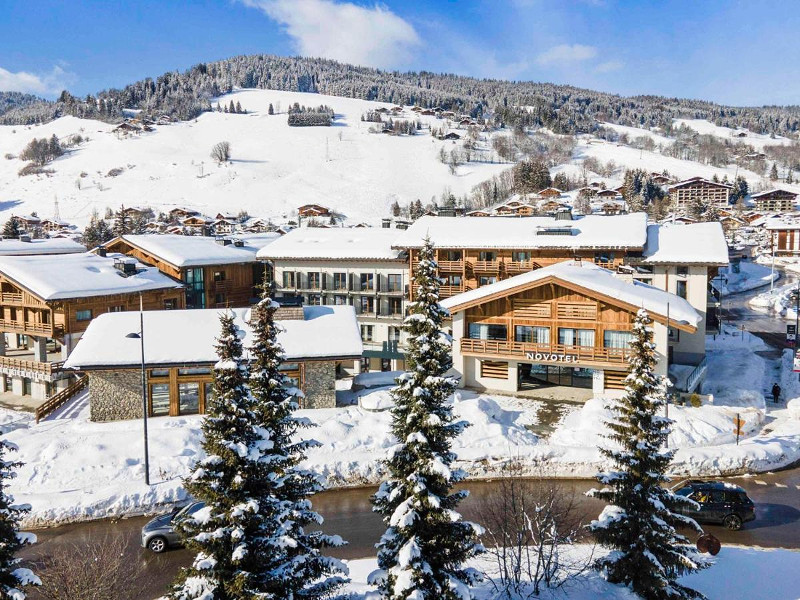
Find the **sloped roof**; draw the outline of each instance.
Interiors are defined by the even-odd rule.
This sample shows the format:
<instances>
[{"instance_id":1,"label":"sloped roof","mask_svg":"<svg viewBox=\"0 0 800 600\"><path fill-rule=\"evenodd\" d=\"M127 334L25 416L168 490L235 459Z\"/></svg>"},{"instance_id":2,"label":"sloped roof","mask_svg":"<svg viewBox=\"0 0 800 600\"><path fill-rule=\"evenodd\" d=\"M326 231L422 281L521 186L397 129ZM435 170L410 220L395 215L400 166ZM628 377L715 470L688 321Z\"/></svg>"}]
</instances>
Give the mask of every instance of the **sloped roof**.
<instances>
[{"instance_id":1,"label":"sloped roof","mask_svg":"<svg viewBox=\"0 0 800 600\"><path fill-rule=\"evenodd\" d=\"M377 228L321 228L309 227L293 229L258 252L258 258L263 260L286 259L306 260L311 259L336 260L399 260L403 253L393 244L404 230Z\"/></svg>"},{"instance_id":2,"label":"sloped roof","mask_svg":"<svg viewBox=\"0 0 800 600\"><path fill-rule=\"evenodd\" d=\"M206 236L189 236L176 234L156 235L124 235L121 239L147 253L157 257L179 268L196 266L255 262L257 252L280 237L278 233L264 233L262 234L252 234L232 235L231 239L241 240L245 244L239 248L233 244L223 245L217 242L215 238Z\"/></svg>"},{"instance_id":3,"label":"sloped roof","mask_svg":"<svg viewBox=\"0 0 800 600\"><path fill-rule=\"evenodd\" d=\"M643 253L645 264L676 264L687 265L694 264L714 266L726 266L728 262L728 247L721 224L717 222L706 222L702 223L674 224L665 223L649 225L647 229L647 245Z\"/></svg>"}]
</instances>

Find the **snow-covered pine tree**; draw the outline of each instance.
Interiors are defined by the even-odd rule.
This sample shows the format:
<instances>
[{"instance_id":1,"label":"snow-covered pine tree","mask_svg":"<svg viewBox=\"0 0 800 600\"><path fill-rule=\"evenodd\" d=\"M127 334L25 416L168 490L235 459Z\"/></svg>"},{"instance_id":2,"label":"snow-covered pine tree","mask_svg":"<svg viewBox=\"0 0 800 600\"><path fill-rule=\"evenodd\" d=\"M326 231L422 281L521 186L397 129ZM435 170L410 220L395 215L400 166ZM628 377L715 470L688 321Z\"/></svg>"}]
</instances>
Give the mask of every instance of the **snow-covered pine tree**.
<instances>
[{"instance_id":1,"label":"snow-covered pine tree","mask_svg":"<svg viewBox=\"0 0 800 600\"><path fill-rule=\"evenodd\" d=\"M270 432L258 425L251 395L247 386L248 370L243 358L243 346L231 311L220 316L221 331L216 348L219 359L214 368L214 397L209 401L202 427L204 438L202 445L205 457L197 462L192 472L184 481L185 488L196 500L205 502L205 507L175 525L188 548L196 555L192 565L182 570L168 595L174 600L238 600L259 597L260 580L256 553L263 543L264 520L260 512L259 500L267 485L267 466L262 460L262 454L271 446Z\"/></svg>"},{"instance_id":2,"label":"snow-covered pine tree","mask_svg":"<svg viewBox=\"0 0 800 600\"><path fill-rule=\"evenodd\" d=\"M9 239L16 239L20 237L21 231L19 226L19 222L17 218L12 216L4 225L2 233L3 237Z\"/></svg>"},{"instance_id":3,"label":"snow-covered pine tree","mask_svg":"<svg viewBox=\"0 0 800 600\"><path fill-rule=\"evenodd\" d=\"M463 491L451 493L451 487L464 478L464 472L452 468L451 440L462 432L467 423L453 421L452 408L447 401L455 387L455 380L444 375L452 365L450 341L442 330L442 320L448 314L439 304L439 285L432 243L426 239L413 275L415 298L403 326L408 335L407 371L397 379L398 386L392 393L395 405L392 411L392 431L399 443L389 451L386 463L390 477L372 498L374 510L382 515L387 528L378 545L378 570L369 577L384 598L391 600L462 600L470 598L469 585L480 579L477 572L464 566L465 561L483 551L477 539L482 530L475 524L463 521L455 509L467 494Z\"/></svg>"},{"instance_id":4,"label":"snow-covered pine tree","mask_svg":"<svg viewBox=\"0 0 800 600\"><path fill-rule=\"evenodd\" d=\"M15 600L24 600L26 596L24 589L32 585L40 585L41 581L30 569L19 567L19 560L15 556L23 547L36 541L36 535L19 532L19 521L22 515L30 511L30 507L23 505L15 505L13 497L5 492L11 479L16 476L15 469L22 465L19 461L7 460L7 453L18 450L15 445L0 438L0 598Z\"/></svg>"},{"instance_id":5,"label":"snow-covered pine tree","mask_svg":"<svg viewBox=\"0 0 800 600\"><path fill-rule=\"evenodd\" d=\"M112 229L114 235L121 236L130 233L130 218L126 212L124 205L115 213Z\"/></svg>"},{"instance_id":6,"label":"snow-covered pine tree","mask_svg":"<svg viewBox=\"0 0 800 600\"><path fill-rule=\"evenodd\" d=\"M704 559L674 527L687 526L702 531L694 520L673 512L682 505L695 504L690 500L676 495L661 485L670 480L665 474L675 452L664 448L672 421L658 414L666 402L666 381L654 372L656 362L650 316L641 308L635 317L629 362L631 369L626 379L625 395L613 406L615 418L606 424L611 431L606 437L616 443L617 448L600 448L601 453L615 465L616 470L599 474L598 479L605 487L600 490L591 490L588 494L610 503L589 526L598 542L612 551L594 564L610 582L625 584L645 600L667 600L703 598L701 594L676 582L677 578L709 566Z\"/></svg>"},{"instance_id":7,"label":"snow-covered pine tree","mask_svg":"<svg viewBox=\"0 0 800 600\"><path fill-rule=\"evenodd\" d=\"M261 535L249 548L247 566L255 581L255 588L266 598L304 600L327 598L346 581L347 568L337 560L321 555L322 548L342 546L344 542L337 536L327 536L318 531L306 532L304 527L321 523L322 519L312 508L309 497L323 489L314 473L299 467L307 449L316 445L314 441L298 441L295 436L299 430L310 425L309 421L292 415L298 407L294 394L284 387L284 377L279 369L284 357L282 348L277 340L278 326L274 319L278 305L266 296L266 277L263 298L252 310L250 322L253 340L249 349L251 357L249 384L254 402L253 411L259 426L270 439L262 451L260 460L264 470L262 481L256 496Z\"/></svg>"}]
</instances>

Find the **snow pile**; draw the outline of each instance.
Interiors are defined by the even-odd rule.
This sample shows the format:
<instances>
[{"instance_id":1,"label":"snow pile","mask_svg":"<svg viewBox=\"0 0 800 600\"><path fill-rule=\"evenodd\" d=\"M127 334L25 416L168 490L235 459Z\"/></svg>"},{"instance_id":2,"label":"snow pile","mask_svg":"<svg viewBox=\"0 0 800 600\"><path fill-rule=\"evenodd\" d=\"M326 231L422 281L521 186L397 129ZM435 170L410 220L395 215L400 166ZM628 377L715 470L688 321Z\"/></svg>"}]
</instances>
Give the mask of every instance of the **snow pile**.
<instances>
[{"instance_id":1,"label":"snow pile","mask_svg":"<svg viewBox=\"0 0 800 600\"><path fill-rule=\"evenodd\" d=\"M748 407L763 410L765 406L764 393L768 372L765 360L753 352L768 349L763 340L747 332L727 327L722 335L707 336L707 368L705 381L701 384L701 393L713 395L715 406Z\"/></svg>"},{"instance_id":2,"label":"snow pile","mask_svg":"<svg viewBox=\"0 0 800 600\"><path fill-rule=\"evenodd\" d=\"M793 296L793 292L797 291L797 284L794 283L774 288L773 290L760 293L749 300L749 305L755 308L762 308L770 311L787 319L792 320L796 318L796 301Z\"/></svg>"},{"instance_id":3,"label":"snow pile","mask_svg":"<svg viewBox=\"0 0 800 600\"><path fill-rule=\"evenodd\" d=\"M776 270L773 274L771 267L756 263L742 261L739 266L739 272L734 272L733 267L728 267L720 269L721 278L715 279L712 284L723 296L727 295L751 290L766 286L780 277L780 273Z\"/></svg>"}]
</instances>

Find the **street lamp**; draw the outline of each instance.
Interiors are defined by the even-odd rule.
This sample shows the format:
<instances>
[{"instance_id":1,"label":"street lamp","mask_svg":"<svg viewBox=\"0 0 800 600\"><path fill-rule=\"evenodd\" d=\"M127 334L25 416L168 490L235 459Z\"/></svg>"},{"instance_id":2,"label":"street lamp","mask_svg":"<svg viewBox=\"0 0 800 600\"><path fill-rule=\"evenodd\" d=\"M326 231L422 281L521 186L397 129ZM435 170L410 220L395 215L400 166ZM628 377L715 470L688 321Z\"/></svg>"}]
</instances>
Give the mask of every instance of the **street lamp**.
<instances>
[{"instance_id":1,"label":"street lamp","mask_svg":"<svg viewBox=\"0 0 800 600\"><path fill-rule=\"evenodd\" d=\"M143 317L143 304L142 295L140 292L140 329L139 333L134 332L126 334L125 338L140 339L141 357L141 389L143 416L144 455L145 467L145 481L146 485L150 486L149 460L148 439L147 420L148 412L146 386L146 376L145 365L144 342Z\"/></svg>"}]
</instances>

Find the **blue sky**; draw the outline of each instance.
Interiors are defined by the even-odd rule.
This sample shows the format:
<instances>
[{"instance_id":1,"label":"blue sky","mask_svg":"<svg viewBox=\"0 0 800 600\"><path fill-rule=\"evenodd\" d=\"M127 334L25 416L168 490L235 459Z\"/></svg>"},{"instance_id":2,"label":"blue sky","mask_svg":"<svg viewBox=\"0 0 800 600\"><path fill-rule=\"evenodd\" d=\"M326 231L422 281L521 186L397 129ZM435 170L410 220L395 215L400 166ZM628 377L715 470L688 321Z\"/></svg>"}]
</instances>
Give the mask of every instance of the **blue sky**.
<instances>
[{"instance_id":1,"label":"blue sky","mask_svg":"<svg viewBox=\"0 0 800 600\"><path fill-rule=\"evenodd\" d=\"M53 98L63 87L81 95L204 62L240 54L263 53L319 56L388 69L410 69L519 80L550 81L622 94L654 94L705 99L737 105L800 104L798 24L800 19L795 2L757 0L724 2L711 0L677 1L553 0L447 0L363 2L359 0L187 0L149 1L1 0L0 9L0 90L26 91Z\"/></svg>"}]
</instances>

